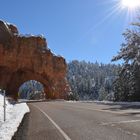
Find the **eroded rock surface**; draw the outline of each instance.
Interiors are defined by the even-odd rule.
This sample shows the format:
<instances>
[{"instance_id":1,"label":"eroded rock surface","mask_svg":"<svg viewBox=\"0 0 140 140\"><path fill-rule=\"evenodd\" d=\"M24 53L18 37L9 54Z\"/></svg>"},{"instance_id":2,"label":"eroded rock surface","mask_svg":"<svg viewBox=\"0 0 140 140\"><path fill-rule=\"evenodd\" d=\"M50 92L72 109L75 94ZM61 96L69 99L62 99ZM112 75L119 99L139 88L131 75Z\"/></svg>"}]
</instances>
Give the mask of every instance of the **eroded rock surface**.
<instances>
[{"instance_id":1,"label":"eroded rock surface","mask_svg":"<svg viewBox=\"0 0 140 140\"><path fill-rule=\"evenodd\" d=\"M0 88L2 88L6 90L7 95L14 97L16 100L18 93L19 87L25 82L29 80L35 80L40 82L44 85L44 89L46 94L46 98L65 98L66 100L68 87L66 78L66 63L64 58L62 57L55 56L47 47L47 43L45 38L41 36L26 36L20 35L16 26L0 21Z\"/></svg>"}]
</instances>

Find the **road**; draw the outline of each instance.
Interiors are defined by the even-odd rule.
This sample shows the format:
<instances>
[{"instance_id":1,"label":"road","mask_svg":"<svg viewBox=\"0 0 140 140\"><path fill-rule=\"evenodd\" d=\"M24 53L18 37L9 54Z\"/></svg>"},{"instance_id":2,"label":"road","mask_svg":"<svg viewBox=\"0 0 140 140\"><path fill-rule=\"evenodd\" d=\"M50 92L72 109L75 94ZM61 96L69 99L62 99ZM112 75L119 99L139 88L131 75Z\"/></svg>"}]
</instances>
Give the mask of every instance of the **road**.
<instances>
[{"instance_id":1,"label":"road","mask_svg":"<svg viewBox=\"0 0 140 140\"><path fill-rule=\"evenodd\" d=\"M30 103L28 104L30 108L31 112L25 118L19 130L13 139L14 140L140 140L140 107L124 105L116 105L112 104L104 105L106 104L89 103L73 102L55 101L50 102L44 102Z\"/></svg>"}]
</instances>

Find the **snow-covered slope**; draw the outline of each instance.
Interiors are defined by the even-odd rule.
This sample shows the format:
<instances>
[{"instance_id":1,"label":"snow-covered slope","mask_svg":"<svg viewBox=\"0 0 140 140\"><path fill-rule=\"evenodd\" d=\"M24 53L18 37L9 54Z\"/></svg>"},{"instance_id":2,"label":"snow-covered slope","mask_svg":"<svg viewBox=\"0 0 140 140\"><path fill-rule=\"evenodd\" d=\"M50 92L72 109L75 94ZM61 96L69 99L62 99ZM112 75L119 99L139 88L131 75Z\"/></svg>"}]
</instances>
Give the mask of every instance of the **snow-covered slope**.
<instances>
[{"instance_id":1,"label":"snow-covered slope","mask_svg":"<svg viewBox=\"0 0 140 140\"><path fill-rule=\"evenodd\" d=\"M17 130L17 129L19 125L22 120L25 113L29 112L29 108L28 107L26 104L27 103L22 103L13 105L9 104L7 100L6 102L7 106L6 107L6 120L4 123L3 118L3 97L0 93L0 140L11 140L12 137Z\"/></svg>"}]
</instances>

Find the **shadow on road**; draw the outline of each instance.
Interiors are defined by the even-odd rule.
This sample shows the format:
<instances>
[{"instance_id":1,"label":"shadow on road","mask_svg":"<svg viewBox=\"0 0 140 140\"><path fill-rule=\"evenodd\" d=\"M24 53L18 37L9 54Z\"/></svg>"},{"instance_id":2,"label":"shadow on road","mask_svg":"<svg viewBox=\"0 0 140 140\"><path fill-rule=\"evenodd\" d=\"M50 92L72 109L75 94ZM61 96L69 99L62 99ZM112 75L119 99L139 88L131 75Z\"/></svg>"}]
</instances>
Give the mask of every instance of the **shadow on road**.
<instances>
[{"instance_id":1,"label":"shadow on road","mask_svg":"<svg viewBox=\"0 0 140 140\"><path fill-rule=\"evenodd\" d=\"M140 115L140 110L136 110L136 109L140 109L140 105L122 105L116 106L115 104L113 108L112 106L114 105L112 103L111 107L103 109L104 110L118 111L123 111L123 110L127 111L131 110L132 111L130 112L127 112L123 115ZM134 112L132 112L134 110L136 111ZM109 103L108 105L110 105Z\"/></svg>"},{"instance_id":2,"label":"shadow on road","mask_svg":"<svg viewBox=\"0 0 140 140\"><path fill-rule=\"evenodd\" d=\"M25 115L19 127L17 132L16 132L12 138L12 140L28 140L27 135L28 130L29 126L28 128L29 124L28 121L29 123L29 115L31 114L28 113L26 114Z\"/></svg>"}]
</instances>

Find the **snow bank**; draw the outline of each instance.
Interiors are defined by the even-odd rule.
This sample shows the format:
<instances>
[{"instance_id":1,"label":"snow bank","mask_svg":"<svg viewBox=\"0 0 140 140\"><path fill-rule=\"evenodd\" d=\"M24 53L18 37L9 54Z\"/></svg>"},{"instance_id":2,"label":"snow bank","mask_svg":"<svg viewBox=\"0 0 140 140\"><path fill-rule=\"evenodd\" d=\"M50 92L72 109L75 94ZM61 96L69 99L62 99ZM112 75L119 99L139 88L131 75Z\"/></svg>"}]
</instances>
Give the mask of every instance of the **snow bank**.
<instances>
[{"instance_id":1,"label":"snow bank","mask_svg":"<svg viewBox=\"0 0 140 140\"><path fill-rule=\"evenodd\" d=\"M130 105L136 106L140 106L140 102L120 102L106 101L100 101L96 100L98 101L92 100L80 101L76 101L68 100L70 101L65 101L67 102L78 103L76 102L87 103L91 103L104 104L109 104L122 105L129 105L132 106Z\"/></svg>"},{"instance_id":2,"label":"snow bank","mask_svg":"<svg viewBox=\"0 0 140 140\"><path fill-rule=\"evenodd\" d=\"M140 102L120 102L106 101L94 101L94 103L99 103L106 104L110 104L123 105L129 105L140 106Z\"/></svg>"},{"instance_id":3,"label":"snow bank","mask_svg":"<svg viewBox=\"0 0 140 140\"><path fill-rule=\"evenodd\" d=\"M7 100L6 102L7 106L6 107L6 120L4 123L3 118L3 97L0 93L0 140L11 140L12 137L17 130L18 127L22 120L24 115L25 115L25 113L29 112L29 109L27 105L25 104L27 103L22 103L13 105L9 104Z\"/></svg>"}]
</instances>

